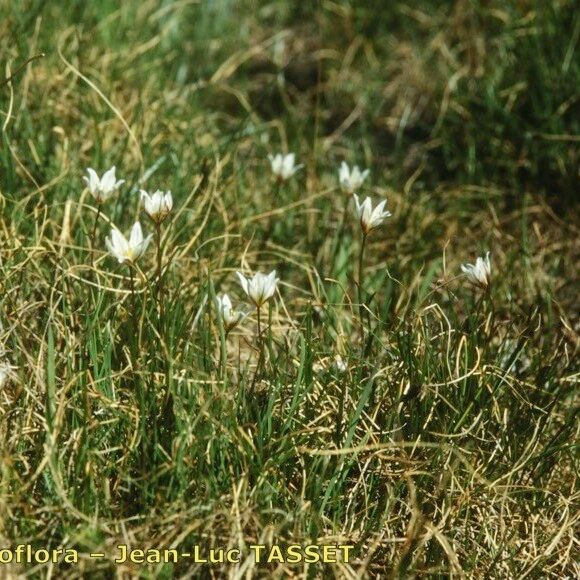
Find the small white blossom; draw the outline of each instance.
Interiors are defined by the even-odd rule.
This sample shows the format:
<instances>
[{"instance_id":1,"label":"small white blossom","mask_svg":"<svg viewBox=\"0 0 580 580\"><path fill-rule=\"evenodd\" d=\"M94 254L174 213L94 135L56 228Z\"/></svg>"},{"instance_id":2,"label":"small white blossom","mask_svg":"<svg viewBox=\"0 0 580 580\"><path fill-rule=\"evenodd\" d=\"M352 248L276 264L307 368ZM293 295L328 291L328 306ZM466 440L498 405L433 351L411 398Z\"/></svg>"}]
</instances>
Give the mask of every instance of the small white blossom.
<instances>
[{"instance_id":1,"label":"small white blossom","mask_svg":"<svg viewBox=\"0 0 580 580\"><path fill-rule=\"evenodd\" d=\"M0 362L0 388L5 386L5 385L10 377L11 372L10 371L10 367L6 364L2 362Z\"/></svg>"},{"instance_id":2,"label":"small white blossom","mask_svg":"<svg viewBox=\"0 0 580 580\"><path fill-rule=\"evenodd\" d=\"M364 181L369 174L369 170L367 169L361 172L358 166L354 166L351 170L344 160L341 164L339 171L339 180L342 190L350 195L356 192L362 185Z\"/></svg>"},{"instance_id":3,"label":"small white blossom","mask_svg":"<svg viewBox=\"0 0 580 580\"><path fill-rule=\"evenodd\" d=\"M390 217L391 213L383 208L386 206L386 199L381 202L373 209L371 200L368 196L361 204L357 195L354 194L357 215L358 215L363 233L366 235L372 230L381 225L385 218Z\"/></svg>"},{"instance_id":4,"label":"small white blossom","mask_svg":"<svg viewBox=\"0 0 580 580\"><path fill-rule=\"evenodd\" d=\"M237 326L246 315L241 311L233 309L232 302L227 294L224 294L216 298L219 315L222 319L225 331L228 332Z\"/></svg>"},{"instance_id":5,"label":"small white blossom","mask_svg":"<svg viewBox=\"0 0 580 580\"><path fill-rule=\"evenodd\" d=\"M17 368L9 363L5 356L5 351L4 347L0 344L0 356L2 356L2 359L0 359L0 388L6 385L10 379L16 378L14 372Z\"/></svg>"},{"instance_id":6,"label":"small white blossom","mask_svg":"<svg viewBox=\"0 0 580 580\"><path fill-rule=\"evenodd\" d=\"M475 264L464 264L460 267L466 275L469 282L482 289L487 289L491 282L491 273L490 252L487 252L485 258L478 257Z\"/></svg>"},{"instance_id":7,"label":"small white blossom","mask_svg":"<svg viewBox=\"0 0 580 580\"><path fill-rule=\"evenodd\" d=\"M279 280L276 276L276 270L267 275L258 272L250 279L246 278L242 273L238 272L237 273L241 286L245 292L258 308L262 306L266 301L274 295Z\"/></svg>"},{"instance_id":8,"label":"small white blossom","mask_svg":"<svg viewBox=\"0 0 580 580\"><path fill-rule=\"evenodd\" d=\"M348 367L347 363L344 360L340 354L336 354L334 358L333 366L339 373L343 373L347 371Z\"/></svg>"},{"instance_id":9,"label":"small white blossom","mask_svg":"<svg viewBox=\"0 0 580 580\"><path fill-rule=\"evenodd\" d=\"M279 153L274 156L270 154L268 156L273 174L280 180L286 180L293 176L303 165L295 165L295 154L291 153L284 155Z\"/></svg>"},{"instance_id":10,"label":"small white blossom","mask_svg":"<svg viewBox=\"0 0 580 580\"><path fill-rule=\"evenodd\" d=\"M173 201L171 191L163 192L159 190L151 194L141 189L141 197L144 202L144 207L147 214L155 223L159 224L164 221L173 208Z\"/></svg>"},{"instance_id":11,"label":"small white blossom","mask_svg":"<svg viewBox=\"0 0 580 580\"><path fill-rule=\"evenodd\" d=\"M88 176L82 176L89 190L98 203L102 203L111 197L115 192L125 181L121 180L117 181L115 176L116 168L114 166L107 170L100 179L94 169L90 168L87 168Z\"/></svg>"},{"instance_id":12,"label":"small white blossom","mask_svg":"<svg viewBox=\"0 0 580 580\"><path fill-rule=\"evenodd\" d=\"M106 245L112 255L121 263L128 262L132 264L136 262L144 253L151 239L151 235L144 238L140 223L136 222L133 226L128 240L114 227L111 232L111 237L106 239Z\"/></svg>"}]
</instances>

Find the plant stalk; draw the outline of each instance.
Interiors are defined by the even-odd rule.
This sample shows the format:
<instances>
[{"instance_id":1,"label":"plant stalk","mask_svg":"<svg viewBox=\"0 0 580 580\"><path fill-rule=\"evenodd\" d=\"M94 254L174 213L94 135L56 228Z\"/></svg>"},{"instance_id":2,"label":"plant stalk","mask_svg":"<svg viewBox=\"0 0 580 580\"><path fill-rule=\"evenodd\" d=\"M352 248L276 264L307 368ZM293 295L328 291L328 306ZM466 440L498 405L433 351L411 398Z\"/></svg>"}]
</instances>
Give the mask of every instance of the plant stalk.
<instances>
[{"instance_id":1,"label":"plant stalk","mask_svg":"<svg viewBox=\"0 0 580 580\"><path fill-rule=\"evenodd\" d=\"M98 222L101 214L101 205L99 202L97 205L97 211L94 222L90 238L91 242L91 250L90 254L91 258L91 267L95 266L94 265L94 251L96 239L96 234Z\"/></svg>"},{"instance_id":2,"label":"plant stalk","mask_svg":"<svg viewBox=\"0 0 580 580\"><path fill-rule=\"evenodd\" d=\"M363 351L364 353L364 341L365 337L364 318L364 305L365 307L364 299L363 276L364 251L366 246L367 234L363 233L358 262L358 278L357 287L358 295L359 313L361 329L361 339Z\"/></svg>"},{"instance_id":3,"label":"plant stalk","mask_svg":"<svg viewBox=\"0 0 580 580\"><path fill-rule=\"evenodd\" d=\"M163 320L163 307L162 284L163 280L162 277L162 247L161 224L157 223L156 226L156 250L157 272L157 281L156 296L159 307L159 313L160 321Z\"/></svg>"}]
</instances>

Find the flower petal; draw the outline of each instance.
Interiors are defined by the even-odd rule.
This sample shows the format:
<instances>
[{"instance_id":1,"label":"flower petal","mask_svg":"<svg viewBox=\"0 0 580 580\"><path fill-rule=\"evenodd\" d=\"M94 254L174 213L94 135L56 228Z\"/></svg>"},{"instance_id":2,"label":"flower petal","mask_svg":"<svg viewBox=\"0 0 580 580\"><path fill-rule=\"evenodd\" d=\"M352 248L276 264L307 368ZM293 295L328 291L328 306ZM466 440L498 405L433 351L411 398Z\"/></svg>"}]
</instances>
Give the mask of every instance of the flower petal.
<instances>
[{"instance_id":1,"label":"flower petal","mask_svg":"<svg viewBox=\"0 0 580 580\"><path fill-rule=\"evenodd\" d=\"M143 242L143 235L142 228L140 222L135 222L131 230L130 235L129 242L129 246L133 248L137 246Z\"/></svg>"},{"instance_id":2,"label":"flower petal","mask_svg":"<svg viewBox=\"0 0 580 580\"><path fill-rule=\"evenodd\" d=\"M249 288L248 280L246 278L241 272L237 271L236 273L238 277L240 284L242 287L244 291L248 296L250 295Z\"/></svg>"}]
</instances>

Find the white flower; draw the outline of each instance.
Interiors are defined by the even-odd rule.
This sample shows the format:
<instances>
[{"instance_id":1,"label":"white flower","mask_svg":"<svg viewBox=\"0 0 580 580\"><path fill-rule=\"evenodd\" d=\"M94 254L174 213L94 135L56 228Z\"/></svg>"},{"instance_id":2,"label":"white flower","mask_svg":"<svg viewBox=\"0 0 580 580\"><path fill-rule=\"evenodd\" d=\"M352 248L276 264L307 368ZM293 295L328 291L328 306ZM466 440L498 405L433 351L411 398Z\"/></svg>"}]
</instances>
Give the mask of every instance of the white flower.
<instances>
[{"instance_id":1,"label":"white flower","mask_svg":"<svg viewBox=\"0 0 580 580\"><path fill-rule=\"evenodd\" d=\"M18 368L12 365L11 365L6 356L6 350L3 344L0 341L0 388L4 386L11 379L15 378L15 374L14 371ZM2 329L2 325L0 322L0 332Z\"/></svg>"},{"instance_id":2,"label":"white flower","mask_svg":"<svg viewBox=\"0 0 580 580\"><path fill-rule=\"evenodd\" d=\"M354 194L356 209L361 225L364 234L367 235L372 230L381 225L385 218L390 217L391 213L383 208L386 206L386 200L381 201L373 210L371 200L368 196L361 204L357 195Z\"/></svg>"},{"instance_id":3,"label":"white flower","mask_svg":"<svg viewBox=\"0 0 580 580\"><path fill-rule=\"evenodd\" d=\"M344 360L340 354L337 354L336 356L335 354L333 366L339 373L343 373L347 371L348 367L347 363Z\"/></svg>"},{"instance_id":4,"label":"white flower","mask_svg":"<svg viewBox=\"0 0 580 580\"><path fill-rule=\"evenodd\" d=\"M89 190L99 204L112 197L113 193L126 181L122 180L117 181L115 174L116 169L114 165L99 178L94 169L90 168L87 169L89 176L82 176Z\"/></svg>"},{"instance_id":5,"label":"white flower","mask_svg":"<svg viewBox=\"0 0 580 580\"><path fill-rule=\"evenodd\" d=\"M242 273L238 272L237 273L242 288L259 309L266 301L274 295L279 280L276 276L276 270L267 275L265 275L259 272L254 275L252 279L247 279Z\"/></svg>"},{"instance_id":6,"label":"white flower","mask_svg":"<svg viewBox=\"0 0 580 580\"><path fill-rule=\"evenodd\" d=\"M352 194L360 188L366 178L370 174L368 169L361 172L358 166L354 166L351 170L344 160L341 164L339 171L339 180L341 188L345 193Z\"/></svg>"},{"instance_id":7,"label":"white flower","mask_svg":"<svg viewBox=\"0 0 580 580\"><path fill-rule=\"evenodd\" d=\"M136 222L131 229L130 236L128 240L114 227L111 232L111 237L106 239L106 245L112 255L121 263L127 262L134 263L143 255L151 239L151 235L144 238L140 223Z\"/></svg>"},{"instance_id":8,"label":"white flower","mask_svg":"<svg viewBox=\"0 0 580 580\"><path fill-rule=\"evenodd\" d=\"M219 315L222 319L225 331L228 332L238 325L246 315L241 311L233 309L231 301L227 294L224 294L216 298Z\"/></svg>"},{"instance_id":9,"label":"white flower","mask_svg":"<svg viewBox=\"0 0 580 580\"><path fill-rule=\"evenodd\" d=\"M287 180L297 172L303 165L295 165L295 153L285 155L279 154L274 156L270 154L268 156L273 174L281 180Z\"/></svg>"},{"instance_id":10,"label":"white flower","mask_svg":"<svg viewBox=\"0 0 580 580\"><path fill-rule=\"evenodd\" d=\"M478 257L475 264L463 264L461 267L462 271L466 274L468 280L473 284L483 289L487 289L491 282L491 275L490 252L487 252L485 258Z\"/></svg>"},{"instance_id":11,"label":"white flower","mask_svg":"<svg viewBox=\"0 0 580 580\"><path fill-rule=\"evenodd\" d=\"M163 192L158 190L151 195L145 191L141 189L141 197L144 201L144 205L145 211L148 215L155 223L160 224L167 216L171 211L173 207L173 201L171 191Z\"/></svg>"},{"instance_id":12,"label":"white flower","mask_svg":"<svg viewBox=\"0 0 580 580\"><path fill-rule=\"evenodd\" d=\"M5 361L0 361L0 387L3 387L8 381L10 379L14 376L13 369L17 368L9 364Z\"/></svg>"}]
</instances>

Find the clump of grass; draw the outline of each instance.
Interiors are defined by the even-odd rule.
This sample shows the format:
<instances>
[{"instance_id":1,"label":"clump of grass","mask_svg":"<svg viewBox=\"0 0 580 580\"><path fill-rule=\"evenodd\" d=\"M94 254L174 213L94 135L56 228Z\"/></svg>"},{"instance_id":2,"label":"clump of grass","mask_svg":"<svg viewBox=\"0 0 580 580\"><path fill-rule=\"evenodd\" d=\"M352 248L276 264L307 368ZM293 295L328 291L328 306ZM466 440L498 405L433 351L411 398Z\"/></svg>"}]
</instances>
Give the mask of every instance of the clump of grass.
<instances>
[{"instance_id":1,"label":"clump of grass","mask_svg":"<svg viewBox=\"0 0 580 580\"><path fill-rule=\"evenodd\" d=\"M571 3L533 11L521 3L494 8L457 1L450 10L430 1L378 11L356 2L295 8L281 1L259 7L248 0L234 14L226 1L185 5L70 3L65 12L50 3L0 9L7 82L0 81L3 144L0 150L0 351L3 547L24 543L105 553L103 560L84 558L72 568L60 563L54 573L72 577L119 572L112 560L117 544L129 541L136 547L236 547L246 555L240 564L210 566L186 561L128 571L158 577L238 574L299 576L306 565L253 563L246 559L249 543L354 543L354 559L345 565L310 564L307 574L357 576L564 577L575 573L577 390L578 329L574 275L577 253L575 209L563 220L544 194L554 187L568 197L575 122L569 115L577 27L559 27ZM163 225L143 221L144 235L155 234L153 245L127 270L107 252L105 241L113 226L124 232L140 217L140 189L173 191L174 207ZM337 177L341 160L372 169L358 193L387 201L392 216L361 245L359 221ZM114 164L126 182L107 203L97 207L81 178L87 166L103 170ZM274 271L280 280L276 294L251 309L234 272ZM470 286L460 267L491 250L491 285ZM273 178L268 154L293 151L303 168L282 182ZM225 292L243 315L230 327L222 307ZM554 92L550 62L561 54L559 89ZM12 566L8 573L47 574L49 569ZM19 65L39 50L47 54L19 70ZM546 54L542 40L559 38ZM504 52L511 57L490 68Z\"/></svg>"}]
</instances>

